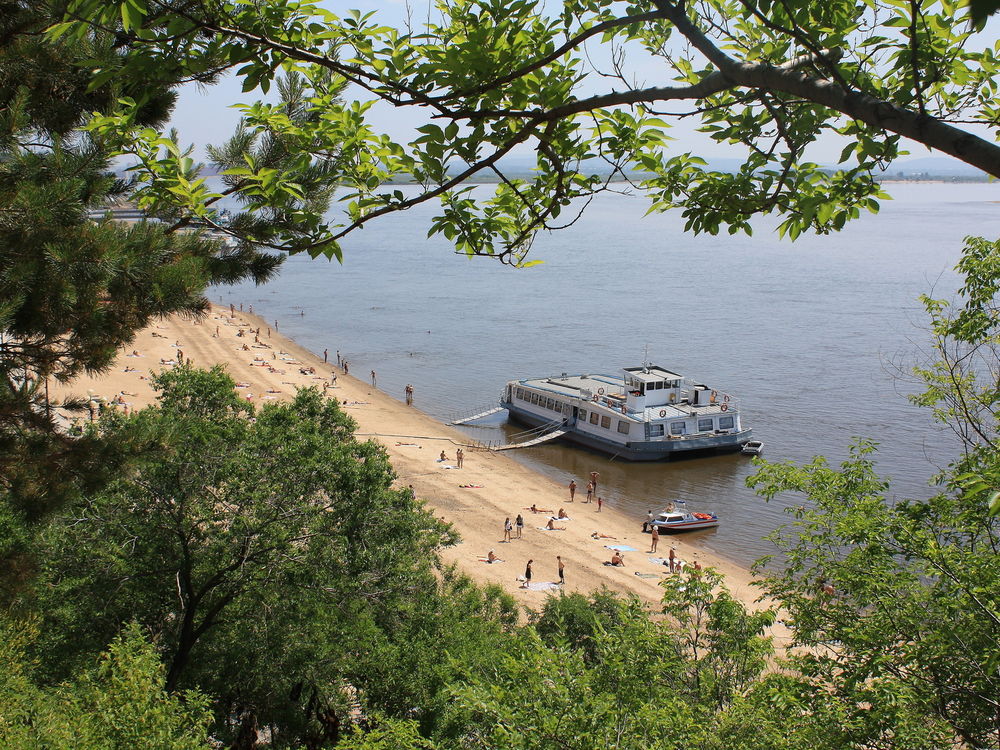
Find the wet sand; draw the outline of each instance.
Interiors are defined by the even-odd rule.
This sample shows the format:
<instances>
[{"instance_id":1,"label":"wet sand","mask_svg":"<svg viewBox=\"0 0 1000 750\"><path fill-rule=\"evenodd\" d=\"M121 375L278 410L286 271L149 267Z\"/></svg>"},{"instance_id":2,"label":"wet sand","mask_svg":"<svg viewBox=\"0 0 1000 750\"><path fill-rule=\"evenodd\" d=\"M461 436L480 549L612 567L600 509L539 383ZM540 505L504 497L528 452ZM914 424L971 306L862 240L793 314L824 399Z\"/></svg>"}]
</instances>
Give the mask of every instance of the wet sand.
<instances>
[{"instance_id":1,"label":"wet sand","mask_svg":"<svg viewBox=\"0 0 1000 750\"><path fill-rule=\"evenodd\" d=\"M90 394L110 401L119 395L129 409L142 408L155 400L148 378L182 354L199 368L221 363L240 385L239 392L254 403L291 398L297 387L324 386L335 372L337 385L327 390L358 423L358 439L375 439L386 448L398 475L397 486L410 486L435 514L453 524L462 536L462 543L440 551L443 561L454 564L478 582L499 584L525 606L538 607L558 581L556 554L565 563L566 591L591 592L605 586L616 591L633 593L650 602L658 601L666 568L649 560L652 556L666 557L672 545L679 559L719 569L733 595L755 608L758 594L749 571L685 543L682 535L661 535L657 553L650 554L650 536L641 532L642 518L629 517L606 502L599 513L597 503L585 503L588 477L579 476L575 502L569 502L569 490L501 453L478 450L464 434L420 412L420 392L415 393L414 406L406 406L401 392L396 399L372 386L365 363L350 363L350 376L337 366L334 350L329 353L330 363L279 334L274 325L255 316L215 305L206 317L196 320L174 317L158 322L141 332L105 376L81 378L53 396ZM504 521L521 513L525 522L522 537L504 542ZM625 567L604 566L613 553L606 545L626 545ZM527 559L533 559L533 588L525 590L520 581ZM555 521L558 531L543 530L547 522L562 507L571 520ZM464 468L457 468L456 450L461 447L465 451ZM491 548L502 561L490 564L484 561ZM254 332L260 328L260 344L254 344ZM532 504L548 512L531 513ZM612 538L592 538L594 531ZM448 460L438 461L443 450ZM785 634L775 633L780 643Z\"/></svg>"}]
</instances>

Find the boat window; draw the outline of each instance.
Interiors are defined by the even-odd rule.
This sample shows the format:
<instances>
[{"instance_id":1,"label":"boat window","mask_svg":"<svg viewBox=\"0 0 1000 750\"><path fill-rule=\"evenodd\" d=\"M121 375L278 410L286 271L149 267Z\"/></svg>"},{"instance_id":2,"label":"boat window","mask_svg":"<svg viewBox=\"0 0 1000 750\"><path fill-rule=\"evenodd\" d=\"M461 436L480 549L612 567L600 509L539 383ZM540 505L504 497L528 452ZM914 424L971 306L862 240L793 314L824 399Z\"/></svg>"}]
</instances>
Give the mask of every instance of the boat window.
<instances>
[{"instance_id":1,"label":"boat window","mask_svg":"<svg viewBox=\"0 0 1000 750\"><path fill-rule=\"evenodd\" d=\"M537 405L539 401L539 398L537 393L532 392L531 395L531 402L533 405Z\"/></svg>"},{"instance_id":2,"label":"boat window","mask_svg":"<svg viewBox=\"0 0 1000 750\"><path fill-rule=\"evenodd\" d=\"M546 407L550 410L556 410L557 408L555 401L551 398L546 398Z\"/></svg>"},{"instance_id":3,"label":"boat window","mask_svg":"<svg viewBox=\"0 0 1000 750\"><path fill-rule=\"evenodd\" d=\"M601 416L601 427L606 429L610 429L611 425L611 420L610 416Z\"/></svg>"},{"instance_id":4,"label":"boat window","mask_svg":"<svg viewBox=\"0 0 1000 750\"><path fill-rule=\"evenodd\" d=\"M623 420L619 420L617 429L620 434L628 434L630 430L630 423Z\"/></svg>"},{"instance_id":5,"label":"boat window","mask_svg":"<svg viewBox=\"0 0 1000 750\"><path fill-rule=\"evenodd\" d=\"M591 411L589 420L591 424L598 424L599 420L599 414L596 412L592 412Z\"/></svg>"},{"instance_id":6,"label":"boat window","mask_svg":"<svg viewBox=\"0 0 1000 750\"><path fill-rule=\"evenodd\" d=\"M735 426L735 421L734 417L730 416L724 416L719 418L719 429L731 429Z\"/></svg>"},{"instance_id":7,"label":"boat window","mask_svg":"<svg viewBox=\"0 0 1000 750\"><path fill-rule=\"evenodd\" d=\"M581 421L586 421L587 417L587 411L583 409L580 409L578 413L578 420Z\"/></svg>"},{"instance_id":8,"label":"boat window","mask_svg":"<svg viewBox=\"0 0 1000 750\"><path fill-rule=\"evenodd\" d=\"M684 434L685 430L685 422L681 421L682 422L675 422L670 425L671 433L673 435L680 435Z\"/></svg>"},{"instance_id":9,"label":"boat window","mask_svg":"<svg viewBox=\"0 0 1000 750\"><path fill-rule=\"evenodd\" d=\"M524 393L522 388L517 388L516 391L516 397L519 399L523 400L524 398Z\"/></svg>"},{"instance_id":10,"label":"boat window","mask_svg":"<svg viewBox=\"0 0 1000 750\"><path fill-rule=\"evenodd\" d=\"M713 430L713 421L710 417L706 419L698 419L698 428L699 432L708 432Z\"/></svg>"},{"instance_id":11,"label":"boat window","mask_svg":"<svg viewBox=\"0 0 1000 750\"><path fill-rule=\"evenodd\" d=\"M650 424L650 437L662 437L664 434L664 424Z\"/></svg>"}]
</instances>

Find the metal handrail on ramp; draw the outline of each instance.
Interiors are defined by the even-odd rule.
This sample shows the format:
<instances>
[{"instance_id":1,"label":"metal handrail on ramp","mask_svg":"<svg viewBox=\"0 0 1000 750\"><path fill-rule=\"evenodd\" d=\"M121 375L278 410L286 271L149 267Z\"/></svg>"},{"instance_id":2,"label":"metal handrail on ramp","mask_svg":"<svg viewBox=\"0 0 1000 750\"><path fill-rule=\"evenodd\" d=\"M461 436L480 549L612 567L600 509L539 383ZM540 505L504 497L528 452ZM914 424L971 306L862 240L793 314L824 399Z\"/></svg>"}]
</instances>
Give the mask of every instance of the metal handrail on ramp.
<instances>
[{"instance_id":1,"label":"metal handrail on ramp","mask_svg":"<svg viewBox=\"0 0 1000 750\"><path fill-rule=\"evenodd\" d=\"M533 438L525 442L495 446L491 450L501 451L534 446L560 437L565 434L568 430L560 428Z\"/></svg>"}]
</instances>

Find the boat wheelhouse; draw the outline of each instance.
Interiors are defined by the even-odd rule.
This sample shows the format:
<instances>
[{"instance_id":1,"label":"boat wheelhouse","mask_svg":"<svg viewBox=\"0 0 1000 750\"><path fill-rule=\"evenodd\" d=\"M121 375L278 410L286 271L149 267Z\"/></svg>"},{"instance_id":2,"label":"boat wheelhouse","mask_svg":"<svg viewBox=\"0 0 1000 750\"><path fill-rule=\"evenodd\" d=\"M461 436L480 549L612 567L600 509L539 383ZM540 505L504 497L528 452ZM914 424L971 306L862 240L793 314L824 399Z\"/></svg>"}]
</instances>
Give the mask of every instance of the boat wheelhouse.
<instances>
[{"instance_id":1,"label":"boat wheelhouse","mask_svg":"<svg viewBox=\"0 0 1000 750\"><path fill-rule=\"evenodd\" d=\"M562 437L614 456L638 461L663 459L676 454L695 451L737 451L752 438L752 431L741 424L739 402L729 394L716 390L659 366L623 368L622 375L583 374L509 381L501 398L501 404L514 420L533 426L550 426L563 432Z\"/></svg>"}]
</instances>

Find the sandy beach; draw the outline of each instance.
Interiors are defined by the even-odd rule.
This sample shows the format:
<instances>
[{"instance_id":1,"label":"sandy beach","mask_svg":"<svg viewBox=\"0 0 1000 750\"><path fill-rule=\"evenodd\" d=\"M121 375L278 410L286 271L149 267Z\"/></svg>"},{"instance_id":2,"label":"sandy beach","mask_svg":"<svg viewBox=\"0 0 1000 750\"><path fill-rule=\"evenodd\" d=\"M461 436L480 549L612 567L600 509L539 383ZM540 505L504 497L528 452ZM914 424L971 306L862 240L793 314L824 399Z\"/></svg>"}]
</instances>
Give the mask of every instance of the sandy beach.
<instances>
[{"instance_id":1,"label":"sandy beach","mask_svg":"<svg viewBox=\"0 0 1000 750\"><path fill-rule=\"evenodd\" d=\"M498 584L527 606L538 607L549 593L558 590L557 554L565 562L565 591L590 592L605 586L616 591L632 592L649 601L658 601L666 567L649 559L666 556L673 545L679 559L721 571L732 594L752 607L759 594L750 584L750 571L686 545L682 535L661 535L657 553L650 553L650 536L641 532L641 518L628 517L609 504L586 503L587 476L577 477L576 501L570 503L569 490L501 453L477 450L466 435L421 413L419 390L411 407L402 402L404 393L390 395L371 386L369 364L350 362L350 375L345 375L331 350L328 362L279 334L272 321L217 305L203 319L168 318L142 331L105 376L80 378L54 396L90 396L125 402L116 408L139 409L155 401L148 376L172 365L182 356L200 368L222 363L239 385L237 390L254 403L290 398L297 388L337 383L327 390L358 423L358 439L375 439L386 448L398 475L398 486L412 486L418 498L459 530L463 542L440 553L445 562L453 563L477 581ZM514 521L519 513L525 519L521 538L504 541L504 519ZM609 545L624 545L624 567L604 566L613 553ZM533 560L532 588L523 589L519 580L529 559ZM548 520L562 507L570 519L553 522L561 530L544 530ZM464 466L457 468L456 449L464 448ZM503 562L487 563L486 557L491 548ZM531 505L546 512L531 513Z\"/></svg>"}]
</instances>

